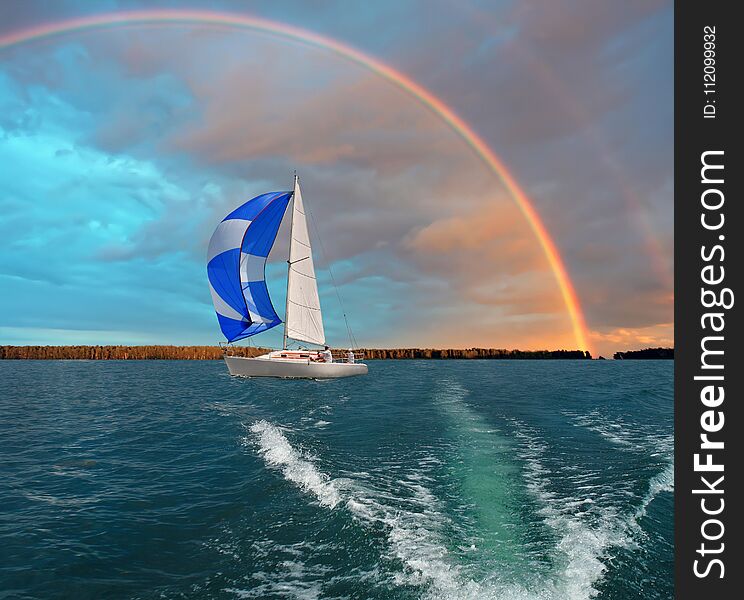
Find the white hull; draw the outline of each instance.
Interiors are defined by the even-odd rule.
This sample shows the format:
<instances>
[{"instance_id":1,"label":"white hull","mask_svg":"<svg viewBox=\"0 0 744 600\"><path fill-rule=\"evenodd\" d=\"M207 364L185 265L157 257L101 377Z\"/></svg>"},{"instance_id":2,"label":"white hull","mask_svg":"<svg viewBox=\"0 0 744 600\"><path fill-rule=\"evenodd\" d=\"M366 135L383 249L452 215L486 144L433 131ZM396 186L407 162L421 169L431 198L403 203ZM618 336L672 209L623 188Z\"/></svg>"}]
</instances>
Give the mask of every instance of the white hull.
<instances>
[{"instance_id":1,"label":"white hull","mask_svg":"<svg viewBox=\"0 0 744 600\"><path fill-rule=\"evenodd\" d=\"M272 357L268 354L254 358L250 358L231 356L226 355L224 358L231 375L245 377L309 378L314 379L325 379L349 377L368 373L367 365L362 363L331 362L331 363L318 362L307 359L290 358L286 359Z\"/></svg>"}]
</instances>

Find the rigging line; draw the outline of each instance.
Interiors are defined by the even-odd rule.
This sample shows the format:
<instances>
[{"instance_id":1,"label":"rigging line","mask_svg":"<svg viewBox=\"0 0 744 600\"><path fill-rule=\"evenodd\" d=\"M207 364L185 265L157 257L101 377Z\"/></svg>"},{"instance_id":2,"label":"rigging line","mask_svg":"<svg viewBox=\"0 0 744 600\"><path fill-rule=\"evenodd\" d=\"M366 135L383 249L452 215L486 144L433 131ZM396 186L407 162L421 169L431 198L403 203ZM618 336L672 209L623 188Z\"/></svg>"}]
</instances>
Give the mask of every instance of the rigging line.
<instances>
[{"instance_id":1,"label":"rigging line","mask_svg":"<svg viewBox=\"0 0 744 600\"><path fill-rule=\"evenodd\" d=\"M315 234L316 239L318 240L323 258L327 265L327 268L342 312L350 343L352 348L358 348L357 342L349 323L346 311L337 285L333 274L330 262L325 251L324 245L315 220L311 210L309 206L305 206L306 213L309 215Z\"/></svg>"}]
</instances>

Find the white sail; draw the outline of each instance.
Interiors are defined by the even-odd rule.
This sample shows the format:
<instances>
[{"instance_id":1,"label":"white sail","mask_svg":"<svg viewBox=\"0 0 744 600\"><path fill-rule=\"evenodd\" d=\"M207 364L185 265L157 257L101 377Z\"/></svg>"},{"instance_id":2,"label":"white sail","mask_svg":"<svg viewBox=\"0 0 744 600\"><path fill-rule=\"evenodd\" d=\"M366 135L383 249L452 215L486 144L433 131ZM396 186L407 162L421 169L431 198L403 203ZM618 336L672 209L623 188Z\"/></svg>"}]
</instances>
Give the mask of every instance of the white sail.
<instances>
[{"instance_id":1,"label":"white sail","mask_svg":"<svg viewBox=\"0 0 744 600\"><path fill-rule=\"evenodd\" d=\"M298 179L295 177L288 275L286 317L286 337L292 339L321 345L325 344L325 338L320 304L307 223Z\"/></svg>"}]
</instances>

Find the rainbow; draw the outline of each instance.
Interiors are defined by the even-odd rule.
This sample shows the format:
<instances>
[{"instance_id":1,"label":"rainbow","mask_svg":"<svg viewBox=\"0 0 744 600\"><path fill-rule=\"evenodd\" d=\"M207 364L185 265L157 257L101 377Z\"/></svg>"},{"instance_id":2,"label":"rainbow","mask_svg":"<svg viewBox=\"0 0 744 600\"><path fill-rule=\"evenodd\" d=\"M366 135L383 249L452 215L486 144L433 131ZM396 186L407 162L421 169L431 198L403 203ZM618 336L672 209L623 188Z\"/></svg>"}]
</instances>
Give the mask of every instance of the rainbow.
<instances>
[{"instance_id":1,"label":"rainbow","mask_svg":"<svg viewBox=\"0 0 744 600\"><path fill-rule=\"evenodd\" d=\"M95 28L126 25L166 24L205 25L252 30L299 42L328 51L371 71L407 93L425 106L448 125L502 181L532 229L555 277L571 322L575 340L581 350L589 350L589 335L578 297L565 265L553 240L532 203L500 158L472 128L439 98L404 74L372 57L336 40L290 25L252 16L199 10L177 9L146 9L141 10L100 14L73 18L53 23L42 24L0 35L0 49L46 37Z\"/></svg>"}]
</instances>

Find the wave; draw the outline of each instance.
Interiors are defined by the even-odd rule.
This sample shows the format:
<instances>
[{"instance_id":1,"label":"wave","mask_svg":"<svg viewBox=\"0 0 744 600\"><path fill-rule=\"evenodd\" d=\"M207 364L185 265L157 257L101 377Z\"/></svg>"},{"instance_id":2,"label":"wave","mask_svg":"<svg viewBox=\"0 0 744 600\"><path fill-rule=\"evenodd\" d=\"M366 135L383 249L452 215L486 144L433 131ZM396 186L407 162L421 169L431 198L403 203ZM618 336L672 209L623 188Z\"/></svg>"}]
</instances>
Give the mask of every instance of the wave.
<instances>
[{"instance_id":1,"label":"wave","mask_svg":"<svg viewBox=\"0 0 744 600\"><path fill-rule=\"evenodd\" d=\"M580 414L567 411L563 411L564 415L570 418L575 426L585 428L598 434L605 439L625 450L632 451L637 448L637 442L624 426L624 423L610 422L595 411L585 414Z\"/></svg>"},{"instance_id":2,"label":"wave","mask_svg":"<svg viewBox=\"0 0 744 600\"><path fill-rule=\"evenodd\" d=\"M336 483L327 475L318 470L314 464L295 449L291 445L280 429L265 420L260 420L251 425L250 430L255 434L259 452L269 466L280 469L287 480L293 483L304 491L312 494L322 506L333 508L342 500Z\"/></svg>"},{"instance_id":3,"label":"wave","mask_svg":"<svg viewBox=\"0 0 744 600\"><path fill-rule=\"evenodd\" d=\"M663 433L636 425L631 425L620 419L612 420L595 410L583 415L566 411L563 413L574 421L574 425L588 429L595 432L624 450L644 455L650 458L659 459L662 463L662 470L650 479L646 493L642 498L639 506L632 518L634 528L640 530L636 522L644 516L650 503L662 492L674 492L674 458L673 454L674 444L673 434Z\"/></svg>"},{"instance_id":4,"label":"wave","mask_svg":"<svg viewBox=\"0 0 744 600\"><path fill-rule=\"evenodd\" d=\"M655 498L660 494L664 492L674 492L674 465L671 461L662 471L651 479L648 486L648 490L646 494L643 498L640 505L633 516L633 526L639 529L638 521L646 515L648 507Z\"/></svg>"},{"instance_id":5,"label":"wave","mask_svg":"<svg viewBox=\"0 0 744 600\"><path fill-rule=\"evenodd\" d=\"M249 428L255 435L255 444L269 467L279 469L287 480L316 498L320 504L331 510L344 507L353 518L363 526L376 531L383 529L389 550L383 558L401 564L402 568L388 575L391 585L423 588L430 600L490 599L497 600L536 600L540 598L559 598L559 596L545 596L542 591L534 592L517 584L497 581L477 581L468 577L447 548L445 529L452 523L439 505L439 501L425 484L429 478L418 471L396 481L399 493L393 496L357 479L343 478L334 479L318 470L314 464L298 450L293 447L279 428L265 421L258 421ZM293 578L287 585L286 591L296 597L312 597L318 589ZM266 592L277 591L273 584L270 591L266 582L261 589ZM243 592L242 597L250 597Z\"/></svg>"},{"instance_id":6,"label":"wave","mask_svg":"<svg viewBox=\"0 0 744 600\"><path fill-rule=\"evenodd\" d=\"M637 425L631 425L619 418L612 420L595 409L588 413L582 414L570 411L563 411L563 414L572 420L575 426L585 428L598 434L605 439L626 451L640 453L655 457L669 458L673 452L673 434L661 433L654 429L644 428Z\"/></svg>"},{"instance_id":7,"label":"wave","mask_svg":"<svg viewBox=\"0 0 744 600\"><path fill-rule=\"evenodd\" d=\"M594 586L606 572L606 566L603 560L610 546L626 544L626 540L612 519L615 515L610 513L602 514L594 526L578 516L577 508L588 504L590 511L594 502L591 498L561 497L550 489L549 469L541 462L547 448L525 424L515 421L515 435L522 445L519 454L525 465L524 476L526 488L541 507L537 510L546 524L558 538L554 553L554 559L558 568L547 590L550 598L564 598L568 600L582 600L594 597L598 592Z\"/></svg>"},{"instance_id":8,"label":"wave","mask_svg":"<svg viewBox=\"0 0 744 600\"><path fill-rule=\"evenodd\" d=\"M556 537L551 557L554 567L547 574L525 571L523 581L506 581L496 572L483 579L469 577L466 568L448 549L452 522L437 498L426 485L429 478L419 471L397 480L397 494L377 489L369 476L334 478L318 469L313 461L291 445L280 428L262 419L250 426L255 445L269 467L279 470L285 479L316 499L320 505L330 510L346 510L354 520L373 531L384 531L388 550L382 558L400 566L393 573L379 574L395 586L421 587L431 600L487 599L496 600L589 600L599 593L597 586L606 572L611 548L633 546L639 520L645 515L648 506L657 495L673 488L673 469L671 465L649 483L648 491L637 510L631 513L620 513L611 507L598 507L590 497L562 497L551 489L551 470L543 463L548 448L528 426L515 420L516 454L523 464L522 477L527 491L538 504L538 514ZM315 597L319 589L293 578L293 594L304 597ZM585 483L574 489L593 487ZM577 483L585 474L576 474Z\"/></svg>"},{"instance_id":9,"label":"wave","mask_svg":"<svg viewBox=\"0 0 744 600\"><path fill-rule=\"evenodd\" d=\"M289 598L300 600L319 600L322 596L323 589L322 582L328 575L328 569L318 565L308 565L303 559L305 553L288 546L272 546L270 552L281 555L285 555L286 559L277 561L275 570L270 572L260 571L251 573L252 586L246 589L237 587L226 588L222 591L230 593L241 599L274 597Z\"/></svg>"},{"instance_id":10,"label":"wave","mask_svg":"<svg viewBox=\"0 0 744 600\"><path fill-rule=\"evenodd\" d=\"M286 479L317 499L320 504L332 510L343 505L355 520L368 527L384 526L390 551L390 557L403 563L404 571L393 575L393 583L399 585L428 586L454 599L453 593L462 589L458 566L447 560L448 550L440 541L437 533L448 520L437 508L437 500L415 475L397 482L410 493L410 498L398 498L395 506L391 506L383 499L389 496L351 479L334 479L322 472L306 457L291 445L280 429L271 423L261 420L250 426L259 452L269 466L280 469Z\"/></svg>"},{"instance_id":11,"label":"wave","mask_svg":"<svg viewBox=\"0 0 744 600\"><path fill-rule=\"evenodd\" d=\"M646 513L648 506L660 493L674 490L673 464L667 464L663 470L649 481L647 491L635 511L622 513L613 507L599 507L593 499L574 496L562 497L550 489L549 469L544 466L543 458L548 448L526 424L513 420L516 427L515 435L522 443L521 457L525 464L525 479L526 487L541 506L538 511L560 540L556 545L556 563L560 566L550 590L550 597L583 600L592 598L599 593L597 586L606 572L606 561L612 548L630 548L636 545L635 537L641 530L638 522ZM582 485L574 488L578 490L593 487Z\"/></svg>"}]
</instances>

